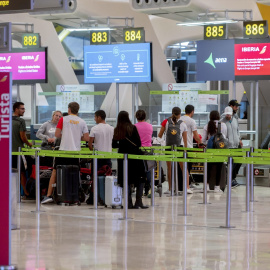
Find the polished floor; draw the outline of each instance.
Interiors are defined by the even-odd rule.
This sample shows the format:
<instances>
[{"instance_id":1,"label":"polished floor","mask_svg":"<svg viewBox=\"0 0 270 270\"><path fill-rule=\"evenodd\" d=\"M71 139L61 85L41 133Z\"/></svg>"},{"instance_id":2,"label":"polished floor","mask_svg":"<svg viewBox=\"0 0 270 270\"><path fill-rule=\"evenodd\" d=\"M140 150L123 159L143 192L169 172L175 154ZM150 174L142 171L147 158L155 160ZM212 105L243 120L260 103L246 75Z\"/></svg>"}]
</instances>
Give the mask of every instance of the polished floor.
<instances>
[{"instance_id":1,"label":"polished floor","mask_svg":"<svg viewBox=\"0 0 270 270\"><path fill-rule=\"evenodd\" d=\"M264 187L255 187L255 202L251 204L252 212L245 212L245 186L240 186L232 190L232 198L231 225L236 227L229 229L219 227L225 225L226 201L226 194L208 193L208 200L211 204L199 204L204 196L201 192L188 195L188 216L182 216L183 210L182 196L170 198L164 195L160 198L156 195L155 200L157 206L144 210L129 210L128 215L132 219L125 221L119 220L123 214L123 210L101 208L97 210L90 209L89 205L73 206L59 206L50 204L40 207L44 212L35 214L35 201L24 201L19 206L18 230L12 230L12 263L17 265L19 269L131 269L169 269L192 269L196 270L207 269L221 270L226 269L270 269L270 188ZM150 204L150 199L144 198L144 204Z\"/></svg>"}]
</instances>

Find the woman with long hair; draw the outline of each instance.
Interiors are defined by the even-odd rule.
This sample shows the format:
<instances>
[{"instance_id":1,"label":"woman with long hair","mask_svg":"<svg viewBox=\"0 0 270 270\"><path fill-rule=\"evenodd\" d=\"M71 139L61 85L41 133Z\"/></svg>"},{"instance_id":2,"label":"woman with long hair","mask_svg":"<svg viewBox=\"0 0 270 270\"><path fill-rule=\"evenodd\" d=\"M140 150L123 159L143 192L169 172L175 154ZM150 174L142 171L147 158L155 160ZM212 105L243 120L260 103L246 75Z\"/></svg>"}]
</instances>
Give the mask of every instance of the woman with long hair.
<instances>
[{"instance_id":1,"label":"woman with long hair","mask_svg":"<svg viewBox=\"0 0 270 270\"><path fill-rule=\"evenodd\" d=\"M158 135L159 138L163 138L162 137L165 132L166 136L166 146L170 146L175 145L178 147L181 146L181 142L183 138L184 147L187 147L187 128L186 124L182 121L180 120L181 114L181 109L178 107L174 107L172 110L172 116L162 122L160 131ZM171 194L171 162L167 162L167 170L169 189L164 193L167 194ZM187 193L189 194L193 194L192 190L190 190L189 185L189 175L187 171ZM182 171L183 169L183 164L181 161L179 164L181 168Z\"/></svg>"},{"instance_id":2,"label":"woman with long hair","mask_svg":"<svg viewBox=\"0 0 270 270\"><path fill-rule=\"evenodd\" d=\"M141 154L139 147L141 147L141 141L136 127L130 121L128 112L122 111L118 114L117 125L114 131L114 135L112 145L113 148L118 148L118 153L135 154ZM142 160L133 160L129 159L128 162L128 183L129 187L128 198L128 208L140 208L144 209L149 207L143 205L142 198L143 194L143 190L146 176L145 177L145 172L144 165ZM118 184L123 187L123 161L118 159ZM131 192L131 185L134 184L136 188L136 201L133 207Z\"/></svg>"},{"instance_id":3,"label":"woman with long hair","mask_svg":"<svg viewBox=\"0 0 270 270\"><path fill-rule=\"evenodd\" d=\"M209 163L208 166L208 174L207 172L208 178L208 184L209 182L207 189L214 190L214 192L220 192L220 183L222 167L223 163ZM218 123L220 119L220 115L218 111L211 111L210 114L210 120L207 125L205 125L203 130L202 143L207 144L208 139L216 134L218 129ZM221 132L224 138L227 138L227 128L225 123L221 123Z\"/></svg>"}]
</instances>

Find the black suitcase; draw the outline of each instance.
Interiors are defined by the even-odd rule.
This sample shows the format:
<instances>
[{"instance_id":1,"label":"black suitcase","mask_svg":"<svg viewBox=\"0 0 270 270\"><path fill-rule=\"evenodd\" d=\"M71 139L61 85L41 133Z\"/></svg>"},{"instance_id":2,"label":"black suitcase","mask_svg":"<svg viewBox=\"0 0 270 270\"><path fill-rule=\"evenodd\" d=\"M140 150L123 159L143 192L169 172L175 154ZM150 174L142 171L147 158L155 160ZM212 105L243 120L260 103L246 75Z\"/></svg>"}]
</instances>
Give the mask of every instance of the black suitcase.
<instances>
[{"instance_id":1,"label":"black suitcase","mask_svg":"<svg viewBox=\"0 0 270 270\"><path fill-rule=\"evenodd\" d=\"M57 203L60 204L62 203L67 204L80 204L79 197L80 175L79 167L78 166L70 165L58 165L57 168L57 186L56 184L57 192Z\"/></svg>"}]
</instances>

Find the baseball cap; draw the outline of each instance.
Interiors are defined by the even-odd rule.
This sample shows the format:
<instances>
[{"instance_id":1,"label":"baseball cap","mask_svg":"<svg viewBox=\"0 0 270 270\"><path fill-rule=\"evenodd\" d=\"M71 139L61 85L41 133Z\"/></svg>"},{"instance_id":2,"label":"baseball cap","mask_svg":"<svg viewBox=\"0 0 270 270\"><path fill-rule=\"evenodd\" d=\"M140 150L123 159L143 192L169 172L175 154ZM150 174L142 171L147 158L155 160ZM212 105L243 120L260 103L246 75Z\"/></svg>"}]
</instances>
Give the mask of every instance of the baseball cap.
<instances>
[{"instance_id":1,"label":"baseball cap","mask_svg":"<svg viewBox=\"0 0 270 270\"><path fill-rule=\"evenodd\" d=\"M232 100L228 103L228 106L241 106L241 104L239 104L237 100L234 99Z\"/></svg>"},{"instance_id":2,"label":"baseball cap","mask_svg":"<svg viewBox=\"0 0 270 270\"><path fill-rule=\"evenodd\" d=\"M229 106L227 106L224 111L224 114L228 115L226 114L231 115L233 114L233 111L231 107Z\"/></svg>"}]
</instances>

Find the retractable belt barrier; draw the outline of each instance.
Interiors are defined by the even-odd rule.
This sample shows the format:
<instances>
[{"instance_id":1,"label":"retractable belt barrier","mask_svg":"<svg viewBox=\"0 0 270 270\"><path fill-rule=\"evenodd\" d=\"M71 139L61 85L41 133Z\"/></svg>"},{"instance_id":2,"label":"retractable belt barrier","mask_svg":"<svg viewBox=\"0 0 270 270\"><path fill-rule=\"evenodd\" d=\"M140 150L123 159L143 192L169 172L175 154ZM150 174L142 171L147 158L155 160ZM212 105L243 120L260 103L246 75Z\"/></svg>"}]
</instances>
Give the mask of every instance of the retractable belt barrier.
<instances>
[{"instance_id":1,"label":"retractable belt barrier","mask_svg":"<svg viewBox=\"0 0 270 270\"><path fill-rule=\"evenodd\" d=\"M122 159L124 167L124 208L123 219L128 219L128 206L127 202L128 198L128 159L147 160L178 162L183 162L184 167L183 174L184 191L183 202L183 215L187 216L186 187L187 174L186 170L188 162L203 163L206 165L208 163L228 163L227 184L226 222L225 228L230 228L230 214L231 192L232 170L232 163L247 164L248 169L247 176L246 207L246 211L249 212L249 205L250 201L253 201L253 192L251 198L249 195L253 189L253 183L250 181L253 175L253 171L251 171L252 165L270 165L270 150L252 149L223 149L225 150L214 149L188 148L176 147L171 151L172 148L167 146L154 146L152 147L142 147L159 155L142 155L122 154L111 152L110 153L98 151L91 152L88 148L83 149L80 151L57 151L28 148L23 148L18 152L12 152L12 155L23 156L29 155L34 156L38 159L35 164L39 165L39 156L69 158L84 158L93 159L96 164L97 159ZM97 171L97 166L94 166L93 178L94 188L94 208L97 209ZM36 190L37 194L40 194L39 166L36 166ZM40 198L38 198L36 204L36 211L40 212ZM204 178L204 188L206 191L206 186L207 181ZM152 194L152 205L154 205L154 194ZM207 201L204 196L203 204L207 204ZM206 173L203 177L207 177Z\"/></svg>"}]
</instances>

